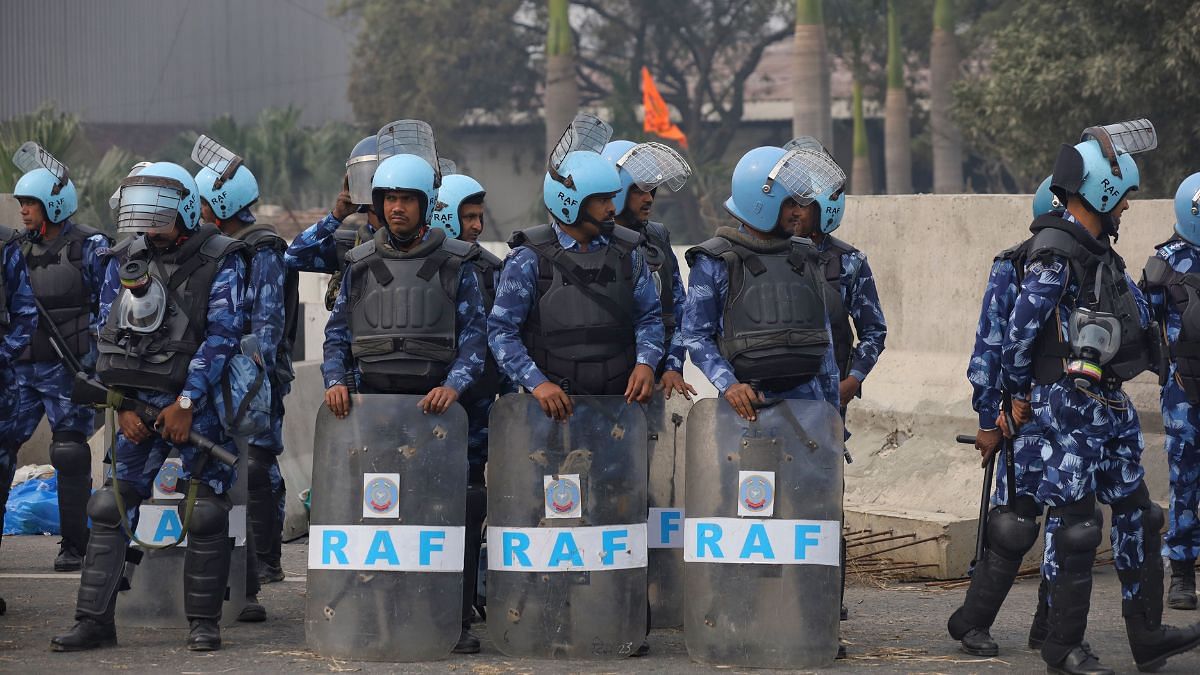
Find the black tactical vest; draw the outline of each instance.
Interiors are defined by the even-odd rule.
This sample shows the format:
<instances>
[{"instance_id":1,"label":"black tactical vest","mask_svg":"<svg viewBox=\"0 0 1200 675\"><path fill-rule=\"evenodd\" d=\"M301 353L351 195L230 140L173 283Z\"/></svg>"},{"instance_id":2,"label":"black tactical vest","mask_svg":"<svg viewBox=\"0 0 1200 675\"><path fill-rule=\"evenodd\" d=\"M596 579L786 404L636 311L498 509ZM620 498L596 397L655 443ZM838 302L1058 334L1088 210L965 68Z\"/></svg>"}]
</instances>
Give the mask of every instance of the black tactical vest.
<instances>
[{"instance_id":1,"label":"black tactical vest","mask_svg":"<svg viewBox=\"0 0 1200 675\"><path fill-rule=\"evenodd\" d=\"M1174 345L1165 345L1176 365L1176 373L1179 383L1191 404L1200 406L1200 273L1194 272L1183 273L1174 270L1166 260L1158 256L1152 256L1147 263L1144 273L1144 286L1146 290L1160 290L1164 292L1167 302L1181 317L1181 331ZM1180 239L1177 235L1156 247L1156 251ZM1168 376L1165 367L1160 373L1160 379Z\"/></svg>"},{"instance_id":2,"label":"black tactical vest","mask_svg":"<svg viewBox=\"0 0 1200 675\"><path fill-rule=\"evenodd\" d=\"M85 284L83 274L84 265L83 246L88 238L101 232L86 226L72 223L71 228L51 241L33 241L26 235L21 245L35 296L50 317L65 341L65 346L78 358L83 358L89 351L89 323L93 311L92 296ZM19 356L20 361L57 362L60 358L52 346L50 333L40 315L38 324L29 346Z\"/></svg>"},{"instance_id":3,"label":"black tactical vest","mask_svg":"<svg viewBox=\"0 0 1200 675\"><path fill-rule=\"evenodd\" d=\"M443 383L457 354L456 310L461 268L471 251L471 244L445 237L444 230L431 229L426 239L407 252L398 251L390 244L387 228L380 228L370 240L347 253L347 264L352 271L349 305L352 342L351 349L360 371L364 390L378 393L423 394Z\"/></svg>"},{"instance_id":4,"label":"black tactical vest","mask_svg":"<svg viewBox=\"0 0 1200 675\"><path fill-rule=\"evenodd\" d=\"M0 328L8 328L11 323L11 319L8 302L8 292L6 275L3 269L0 269ZM15 229L0 225L0 251L10 244L18 241L22 233ZM0 257L0 268L3 264L2 257Z\"/></svg>"},{"instance_id":5,"label":"black tactical vest","mask_svg":"<svg viewBox=\"0 0 1200 675\"><path fill-rule=\"evenodd\" d=\"M677 270L677 262L671 251L669 232L663 224L653 221L647 221L630 228L644 235L646 239L641 251L652 274L659 292L662 309L662 318L665 334L664 355L656 370L656 376L660 378L665 368L666 358L674 335L678 327L677 312L682 310L674 305L674 277Z\"/></svg>"},{"instance_id":6,"label":"black tactical vest","mask_svg":"<svg viewBox=\"0 0 1200 675\"><path fill-rule=\"evenodd\" d=\"M292 351L297 330L299 272L285 267L285 275L283 289L284 328L275 356L275 372L271 374L273 384L292 381L296 378L292 362ZM277 233L274 227L268 224L252 224L237 231L233 236L247 245L247 284L251 278L253 260L256 253L262 250L286 251L287 244ZM248 311L244 333L248 334L252 332L251 319Z\"/></svg>"},{"instance_id":7,"label":"black tactical vest","mask_svg":"<svg viewBox=\"0 0 1200 675\"><path fill-rule=\"evenodd\" d=\"M1081 227L1054 214L1046 214L1036 218L1030 228L1034 235L1029 245L1029 261L1046 260L1051 256L1060 256L1068 261L1071 275L1076 281L1078 297L1063 297L1068 309L1078 306L1109 313L1118 318L1121 324L1121 346L1112 360L1103 366L1105 387L1116 388L1152 366L1148 332L1142 327L1135 296L1126 281L1124 260L1112 249L1110 241L1096 239ZM1066 362L1071 356L1069 336L1063 334L1060 306L1042 328L1035 342L1033 353L1035 381L1039 384L1050 384L1060 379L1066 372ZM1100 277L1099 293L1095 292L1098 273Z\"/></svg>"},{"instance_id":8,"label":"black tactical vest","mask_svg":"<svg viewBox=\"0 0 1200 675\"><path fill-rule=\"evenodd\" d=\"M109 386L156 391L177 396L185 385L190 362L207 335L207 316L213 282L224 258L245 248L243 243L221 234L214 225L206 224L174 251L166 254L155 250L145 236L131 237L112 247L111 254L116 257L119 265L134 259L147 260L151 276L163 284L168 296L168 309L161 327L153 333L143 334L119 327L119 306L124 290L119 293L99 334L97 376Z\"/></svg>"},{"instance_id":9,"label":"black tactical vest","mask_svg":"<svg viewBox=\"0 0 1200 675\"><path fill-rule=\"evenodd\" d=\"M630 375L636 364L636 341L633 314L634 273L631 254L641 245L643 238L635 232L618 225L610 236L608 246L592 246L587 253L562 248L551 225L541 225L514 233L508 244L513 248L526 246L538 256L537 298L523 328L522 339L531 358L546 377L557 384L567 384L571 392L595 395L619 395L624 393Z\"/></svg>"},{"instance_id":10,"label":"black tactical vest","mask_svg":"<svg viewBox=\"0 0 1200 675\"><path fill-rule=\"evenodd\" d=\"M339 291L347 254L356 247L372 240L374 236L370 229L369 223L364 223L356 227L349 225L343 225L336 229L333 234L337 263L337 269L332 272L327 287L325 302L327 310L332 310Z\"/></svg>"},{"instance_id":11,"label":"black tactical vest","mask_svg":"<svg viewBox=\"0 0 1200 675\"><path fill-rule=\"evenodd\" d=\"M821 363L830 344L830 336L825 326L826 314L823 287L825 283L816 250L808 240L798 238L759 240L730 227L720 227L716 237L688 250L685 256L691 265L697 255L706 255L725 262L729 283L723 309L723 333L718 339L719 352L732 366L737 379L768 391L785 391L806 382L821 371Z\"/></svg>"},{"instance_id":12,"label":"black tactical vest","mask_svg":"<svg viewBox=\"0 0 1200 675\"><path fill-rule=\"evenodd\" d=\"M822 274L822 292L829 318L835 358L838 366L840 379L844 379L848 376L853 356L854 335L848 309L844 303L841 283L842 255L858 252L854 246L826 234L828 247L817 254Z\"/></svg>"}]
</instances>

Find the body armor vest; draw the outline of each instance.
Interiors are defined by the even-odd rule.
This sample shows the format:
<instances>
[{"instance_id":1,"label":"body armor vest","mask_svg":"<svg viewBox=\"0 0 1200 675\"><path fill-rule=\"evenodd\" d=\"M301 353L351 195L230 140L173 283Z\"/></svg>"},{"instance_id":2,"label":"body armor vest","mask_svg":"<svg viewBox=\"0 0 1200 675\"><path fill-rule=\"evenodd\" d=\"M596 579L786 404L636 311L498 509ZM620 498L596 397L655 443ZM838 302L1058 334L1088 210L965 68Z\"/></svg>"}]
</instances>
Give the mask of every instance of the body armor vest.
<instances>
[{"instance_id":1,"label":"body armor vest","mask_svg":"<svg viewBox=\"0 0 1200 675\"><path fill-rule=\"evenodd\" d=\"M190 362L207 334L207 320L212 284L224 258L243 249L245 244L221 234L212 224L206 224L169 254L157 251L144 236L131 237L117 244L111 251L120 264L136 259L147 260L150 275L162 284L167 293L167 310L161 326L151 334L139 333L119 326L120 304L128 290L121 290L99 332L97 374L101 381L110 386L156 391L174 396L179 394L186 382Z\"/></svg>"},{"instance_id":2,"label":"body armor vest","mask_svg":"<svg viewBox=\"0 0 1200 675\"><path fill-rule=\"evenodd\" d=\"M327 287L325 302L327 310L332 310L338 294L344 269L347 263L346 258L349 252L356 247L372 240L374 236L370 229L369 223L364 223L356 227L349 225L343 225L336 229L333 234L337 263L337 267L331 274Z\"/></svg>"},{"instance_id":3,"label":"body armor vest","mask_svg":"<svg viewBox=\"0 0 1200 675\"><path fill-rule=\"evenodd\" d=\"M785 391L806 382L818 374L831 338L825 326L826 310L823 290L824 282L816 249L805 239L758 240L731 227L721 227L713 238L686 252L689 263L700 253L725 262L729 284L723 307L723 333L718 339L719 352L731 365L738 380L769 391Z\"/></svg>"},{"instance_id":4,"label":"body armor vest","mask_svg":"<svg viewBox=\"0 0 1200 675\"><path fill-rule=\"evenodd\" d=\"M502 263L500 258L477 244L474 244L469 258L477 270L479 284L484 303L485 316L490 314L494 303L496 288L496 279ZM463 397L468 400L492 399L500 393L501 374L498 366L489 348L486 355L483 374L472 385Z\"/></svg>"},{"instance_id":5,"label":"body armor vest","mask_svg":"<svg viewBox=\"0 0 1200 675\"><path fill-rule=\"evenodd\" d=\"M830 235L826 235L827 249L818 254L823 280L822 291L829 319L835 357L839 370L839 379L844 379L848 376L853 356L854 335L848 310L843 299L841 280L842 264L842 255L857 252L856 248Z\"/></svg>"},{"instance_id":6,"label":"body armor vest","mask_svg":"<svg viewBox=\"0 0 1200 675\"><path fill-rule=\"evenodd\" d=\"M638 233L617 225L606 246L592 246L587 253L563 249L554 230L549 224L515 232L508 244L514 248L526 246L538 256L536 301L523 328L522 340L534 362L547 378L574 393L597 395L624 394L629 376L636 365L636 342L633 314L634 273L631 255L644 240Z\"/></svg>"},{"instance_id":7,"label":"body armor vest","mask_svg":"<svg viewBox=\"0 0 1200 675\"><path fill-rule=\"evenodd\" d=\"M677 312L683 310L674 305L674 277L677 270L677 262L671 253L669 233L663 224L653 221L647 221L632 229L646 236L646 240L641 250L658 288L662 309L662 318L665 336L664 347L664 355L656 370L656 377L660 377L664 371L667 355L674 335L678 328Z\"/></svg>"},{"instance_id":8,"label":"body armor vest","mask_svg":"<svg viewBox=\"0 0 1200 675\"><path fill-rule=\"evenodd\" d=\"M9 309L8 298L9 290L7 276L4 270L0 269L0 328L8 328L11 323L11 318ZM0 225L0 251L10 244L17 241L22 233L15 229ZM3 265L2 257L0 257L0 266Z\"/></svg>"},{"instance_id":9,"label":"body armor vest","mask_svg":"<svg viewBox=\"0 0 1200 675\"><path fill-rule=\"evenodd\" d=\"M275 370L271 375L273 385L294 380L295 376L292 360L292 352L297 330L298 318L298 271L285 268L283 291L284 327L274 360ZM246 279L250 279L254 256L258 251L266 249L282 252L286 250L287 244L277 233L273 226L266 224L252 224L239 230L233 235L238 240L244 242L249 250ZM248 334L252 332L249 313L244 333Z\"/></svg>"},{"instance_id":10,"label":"body armor vest","mask_svg":"<svg viewBox=\"0 0 1200 675\"><path fill-rule=\"evenodd\" d=\"M54 324L65 342L64 346L78 358L82 358L90 352L89 326L92 313L95 309L92 303L92 295L86 287L83 274L84 265L83 246L88 238L101 232L89 227L73 223L70 228L51 241L34 241L26 236L21 245L35 296ZM50 334L43 317L39 316L39 322L29 345L18 358L22 361L57 362L60 358L52 345Z\"/></svg>"},{"instance_id":11,"label":"body armor vest","mask_svg":"<svg viewBox=\"0 0 1200 675\"><path fill-rule=\"evenodd\" d=\"M443 383L457 354L456 308L461 267L472 250L470 244L446 238L443 230L430 230L426 239L407 252L398 251L390 243L387 228L380 228L372 240L353 249L347 256L347 265L352 269L349 305L352 341L351 350L359 368L364 389L375 393L423 394Z\"/></svg>"},{"instance_id":12,"label":"body armor vest","mask_svg":"<svg viewBox=\"0 0 1200 675\"><path fill-rule=\"evenodd\" d=\"M1034 235L1029 245L1029 260L1044 260L1053 255L1067 260L1078 289L1076 298L1063 297L1069 304L1114 315L1121 323L1121 345L1117 353L1103 368L1105 387L1115 388L1151 367L1151 354L1147 331L1142 327L1136 299L1126 279L1124 262L1107 241L1098 240L1081 227L1056 215L1046 214L1036 218L1030 228ZM1039 384L1050 384L1060 379L1066 373L1066 360L1072 356L1068 336L1063 334L1062 319L1057 310L1043 327L1035 342L1033 353L1035 381ZM1098 293L1096 283L1097 274L1101 275Z\"/></svg>"},{"instance_id":13,"label":"body armor vest","mask_svg":"<svg viewBox=\"0 0 1200 675\"><path fill-rule=\"evenodd\" d=\"M1169 305L1180 315L1181 325L1180 333L1174 345L1161 345L1169 350L1170 357L1175 362L1178 381L1191 405L1200 405L1200 272L1177 272L1165 259L1154 255L1147 264L1144 275L1146 290L1161 289ZM1178 240L1177 236L1155 247L1159 249ZM1159 379L1167 377L1168 369L1162 367Z\"/></svg>"}]
</instances>

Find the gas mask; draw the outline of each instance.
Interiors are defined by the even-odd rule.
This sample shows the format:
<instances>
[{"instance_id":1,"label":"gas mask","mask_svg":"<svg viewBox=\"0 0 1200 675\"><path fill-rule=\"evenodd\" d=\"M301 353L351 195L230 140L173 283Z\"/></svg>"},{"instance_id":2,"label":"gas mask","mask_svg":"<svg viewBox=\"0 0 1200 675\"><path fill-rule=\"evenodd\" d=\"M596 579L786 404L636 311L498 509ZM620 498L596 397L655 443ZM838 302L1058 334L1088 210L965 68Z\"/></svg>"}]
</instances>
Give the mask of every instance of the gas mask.
<instances>
[{"instance_id":1,"label":"gas mask","mask_svg":"<svg viewBox=\"0 0 1200 675\"><path fill-rule=\"evenodd\" d=\"M1121 324L1119 319L1112 314L1100 312L1089 309L1078 308L1073 311L1068 320L1069 336L1072 356L1067 365L1067 372L1079 387L1086 388L1088 384L1098 384L1103 378L1103 366L1115 357L1121 345Z\"/></svg>"},{"instance_id":2,"label":"gas mask","mask_svg":"<svg viewBox=\"0 0 1200 675\"><path fill-rule=\"evenodd\" d=\"M118 328L142 334L152 334L161 327L167 311L167 297L165 289L160 281L150 275L147 262L142 260L134 260L124 264L121 268L119 274L123 289L118 299Z\"/></svg>"}]
</instances>

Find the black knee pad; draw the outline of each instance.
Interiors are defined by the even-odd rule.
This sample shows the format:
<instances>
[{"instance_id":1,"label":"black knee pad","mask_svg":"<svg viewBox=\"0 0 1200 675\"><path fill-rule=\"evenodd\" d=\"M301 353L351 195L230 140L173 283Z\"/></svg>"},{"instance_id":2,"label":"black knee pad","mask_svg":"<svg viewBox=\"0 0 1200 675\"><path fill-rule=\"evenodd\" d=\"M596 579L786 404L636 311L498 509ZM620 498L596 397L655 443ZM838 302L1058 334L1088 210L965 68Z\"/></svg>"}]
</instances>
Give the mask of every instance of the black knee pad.
<instances>
[{"instance_id":1,"label":"black knee pad","mask_svg":"<svg viewBox=\"0 0 1200 675\"><path fill-rule=\"evenodd\" d=\"M1059 554L1066 555L1077 553L1093 552L1099 547L1102 540L1102 516L1096 505L1094 493L1079 501L1059 507L1050 507L1048 516L1061 519L1061 524L1054 536L1055 544Z\"/></svg>"},{"instance_id":2,"label":"black knee pad","mask_svg":"<svg viewBox=\"0 0 1200 675\"><path fill-rule=\"evenodd\" d=\"M1157 504L1152 502L1147 510L1143 513L1143 530L1156 533L1160 532L1166 521L1166 516L1164 510Z\"/></svg>"},{"instance_id":3,"label":"black knee pad","mask_svg":"<svg viewBox=\"0 0 1200 675\"><path fill-rule=\"evenodd\" d=\"M206 494L200 494L196 497L188 525L188 534L197 537L211 537L226 532L228 527L228 515L231 508L231 503L227 494L218 495L210 492ZM181 520L185 517L187 500L185 499L177 507Z\"/></svg>"},{"instance_id":4,"label":"black knee pad","mask_svg":"<svg viewBox=\"0 0 1200 675\"><path fill-rule=\"evenodd\" d=\"M1037 539L1039 528L1037 518L1019 514L1016 510L1005 507L994 508L988 519L987 543L989 548L1002 558L1013 560L1022 558L1033 546Z\"/></svg>"},{"instance_id":5,"label":"black knee pad","mask_svg":"<svg viewBox=\"0 0 1200 675\"><path fill-rule=\"evenodd\" d=\"M275 455L268 450L255 446L250 446L247 458L247 490L263 490L270 489L270 470L275 462Z\"/></svg>"},{"instance_id":6,"label":"black knee pad","mask_svg":"<svg viewBox=\"0 0 1200 675\"><path fill-rule=\"evenodd\" d=\"M87 513L94 525L114 529L120 527L122 515L115 488L110 484L106 484L100 489L94 492L88 500ZM133 509L140 505L142 499L130 488L122 486L121 495L125 509Z\"/></svg>"},{"instance_id":7,"label":"black knee pad","mask_svg":"<svg viewBox=\"0 0 1200 675\"><path fill-rule=\"evenodd\" d=\"M86 443L77 441L61 439L56 439L51 442L49 453L51 462L57 472L64 476L78 476L89 475L91 471L91 453L90 448Z\"/></svg>"},{"instance_id":8,"label":"black knee pad","mask_svg":"<svg viewBox=\"0 0 1200 675\"><path fill-rule=\"evenodd\" d=\"M1140 510L1145 511L1149 510L1153 503L1150 497L1148 489L1143 480L1132 493L1121 499L1114 501L1111 505L1112 512L1115 514L1125 514Z\"/></svg>"}]
</instances>

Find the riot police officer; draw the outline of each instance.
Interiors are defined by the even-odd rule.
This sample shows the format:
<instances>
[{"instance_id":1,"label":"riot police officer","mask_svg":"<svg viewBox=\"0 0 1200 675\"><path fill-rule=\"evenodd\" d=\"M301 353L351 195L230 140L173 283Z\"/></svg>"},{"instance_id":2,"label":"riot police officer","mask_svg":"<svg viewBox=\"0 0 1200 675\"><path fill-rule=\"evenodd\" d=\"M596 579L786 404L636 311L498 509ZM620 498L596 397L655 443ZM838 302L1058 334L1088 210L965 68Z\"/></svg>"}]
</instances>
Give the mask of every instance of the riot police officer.
<instances>
[{"instance_id":1,"label":"riot police officer","mask_svg":"<svg viewBox=\"0 0 1200 675\"><path fill-rule=\"evenodd\" d=\"M996 656L1000 649L990 633L990 629L1017 575L1023 557L1036 542L1038 529L1037 519L1044 510L1035 497L1041 477L1042 463L1037 425L1029 421L1012 441L1013 487L1009 490L1007 461L996 462L996 488L992 498L993 507L988 517L987 548L984 557L976 563L963 605L954 612L947 624L951 637L960 641L963 652L978 656ZM999 253L994 259L983 296L974 345L967 372L973 391L972 405L980 420L975 443L985 466L1000 449L1003 440L999 422L1005 394L1000 377L1001 352L1010 314L1017 297L1021 271L1024 267L1032 237ZM1033 219L1061 217L1062 205L1050 191L1051 178L1047 177L1040 185L1033 201ZM1031 649L1040 649L1046 633L1046 584L1039 586L1039 600L1027 640Z\"/></svg>"},{"instance_id":2,"label":"riot police officer","mask_svg":"<svg viewBox=\"0 0 1200 675\"><path fill-rule=\"evenodd\" d=\"M677 319L686 299L686 290L680 274L678 260L671 246L670 233L666 226L650 219L658 187L664 186L673 191L680 189L691 174L691 168L683 158L667 146L653 142L636 144L625 139L607 143L603 155L617 169L622 188L613 199L617 223L645 236L646 242L642 249L655 276L662 306L666 353L655 371L667 397L676 392L690 399L697 391L685 381L682 376L686 353Z\"/></svg>"},{"instance_id":3,"label":"riot police officer","mask_svg":"<svg viewBox=\"0 0 1200 675\"><path fill-rule=\"evenodd\" d=\"M1049 508L1043 573L1048 589L1048 634L1040 650L1052 673L1111 673L1082 643L1090 600L1092 566L1102 532L1096 501L1111 505L1114 561L1122 587L1122 611L1133 656L1140 670L1157 670L1169 657L1200 645L1200 627L1175 628L1161 624L1163 604L1163 566L1160 558L1162 511L1150 498L1140 461L1143 445L1137 412L1120 385L1151 366L1148 309L1142 295L1125 272L1123 261L1111 246L1131 192L1139 186L1139 172L1131 153L1156 147L1153 127L1146 120L1086 129L1080 143L1060 149L1050 189L1067 206L1062 217L1036 220L1027 264L1002 351L1003 387L1014 396L1014 412L1019 424L1029 408L1041 435L1041 454L1044 464L1035 499Z\"/></svg>"},{"instance_id":4,"label":"riot police officer","mask_svg":"<svg viewBox=\"0 0 1200 675\"><path fill-rule=\"evenodd\" d=\"M37 310L27 268L20 247L20 232L0 224L0 286L0 386L0 437L7 439L0 443L0 524L3 521L20 445L11 443L12 432L19 422L17 415L18 403L16 361L29 345L38 321ZM6 602L0 597L0 616L6 612Z\"/></svg>"},{"instance_id":5,"label":"riot police officer","mask_svg":"<svg viewBox=\"0 0 1200 675\"><path fill-rule=\"evenodd\" d=\"M247 439L247 510L253 548L255 578L248 581L247 594L250 601L239 618L244 621L265 620L265 612L255 597L259 583L283 580L280 558L286 491L277 458L283 451L283 401L295 376L290 355L296 328L297 289L298 272L285 269L283 254L286 244L272 226L258 223L249 208L259 199L258 181L238 156L207 136L201 135L193 151L193 159L203 165L196 175L201 201L202 222L215 223L222 233L246 244L248 263L245 303L248 321L244 333L257 336L263 366L271 385L272 395L270 429Z\"/></svg>"},{"instance_id":6,"label":"riot police officer","mask_svg":"<svg viewBox=\"0 0 1200 675\"><path fill-rule=\"evenodd\" d=\"M101 232L70 220L77 207L77 191L65 167L33 142L23 145L16 158L26 171L14 188L25 230L21 245L36 298L45 314L40 318L38 330L16 364L18 395L17 424L10 437L15 448L29 440L45 412L53 432L49 455L57 473L58 503L62 537L54 566L56 571L79 570L88 537L86 505L91 492L91 453L87 441L93 429L94 411L89 407L72 403L69 398L76 371L61 358L51 339L50 322L66 342L56 347L70 350L73 361L90 367L94 358L93 347L94 322L103 276L102 262L97 253L110 245L110 240Z\"/></svg>"},{"instance_id":7,"label":"riot police officer","mask_svg":"<svg viewBox=\"0 0 1200 675\"><path fill-rule=\"evenodd\" d=\"M1173 609L1196 610L1195 562L1200 553L1200 527L1195 520L1200 501L1200 457L1197 446L1197 430L1200 426L1200 333L1197 273L1200 257L1200 174L1195 173L1181 183L1174 198L1175 224L1173 237L1156 247L1156 254L1147 263L1144 276L1150 304L1164 331L1158 336L1169 359L1169 368L1160 372L1162 411L1167 439L1166 446L1170 470L1171 498L1166 546L1172 573L1167 603Z\"/></svg>"},{"instance_id":8,"label":"riot police officer","mask_svg":"<svg viewBox=\"0 0 1200 675\"><path fill-rule=\"evenodd\" d=\"M179 450L184 474L196 496L181 503L181 514L191 504L183 576L185 613L192 627L186 644L190 650L209 651L221 648L219 623L230 566L228 491L235 477L233 468L211 460L187 439L192 431L236 451L224 434L211 397L244 326L242 244L200 223L199 190L192 176L179 165L159 161L122 181L117 221L118 231L136 233L111 249L100 299L97 376L106 384L162 409L152 430L133 411L119 411L112 477L89 500L88 511L92 524L77 601L75 627L51 641L55 651L76 651L116 645L114 610L129 541L126 532L135 530L136 507L151 495L154 477L172 448Z\"/></svg>"},{"instance_id":9,"label":"riot police officer","mask_svg":"<svg viewBox=\"0 0 1200 675\"><path fill-rule=\"evenodd\" d=\"M574 412L569 394L622 395L630 402L645 402L652 394L656 369L664 354L664 338L660 300L641 250L642 236L615 223L614 197L622 188L616 169L600 155L609 134L600 134L601 140L593 146L560 143L561 152L553 153L543 186L543 203L551 216L551 222L514 233L497 288L495 304L488 321L488 343L504 374L533 394L548 417L563 421ZM576 127L608 128L600 121L581 114L572 125ZM576 133L574 138L587 138L587 133Z\"/></svg>"}]
</instances>

